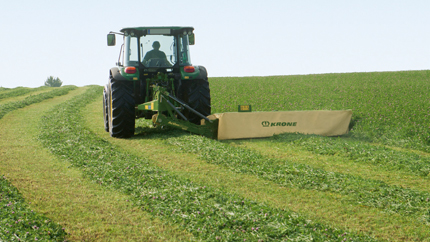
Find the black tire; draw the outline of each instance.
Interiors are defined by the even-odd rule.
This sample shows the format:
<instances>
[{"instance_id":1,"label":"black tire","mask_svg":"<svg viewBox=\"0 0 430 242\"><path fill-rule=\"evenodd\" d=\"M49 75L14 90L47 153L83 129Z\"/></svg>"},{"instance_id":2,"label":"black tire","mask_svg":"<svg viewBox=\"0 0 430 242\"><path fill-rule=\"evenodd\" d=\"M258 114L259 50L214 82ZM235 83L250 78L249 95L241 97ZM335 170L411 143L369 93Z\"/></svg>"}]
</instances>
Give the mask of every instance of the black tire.
<instances>
[{"instance_id":1,"label":"black tire","mask_svg":"<svg viewBox=\"0 0 430 242\"><path fill-rule=\"evenodd\" d=\"M108 97L108 90L106 85L103 91L103 109L104 123L104 127L106 132L109 132L109 117L108 113L109 108L108 103L109 98Z\"/></svg>"},{"instance_id":2,"label":"black tire","mask_svg":"<svg viewBox=\"0 0 430 242\"><path fill-rule=\"evenodd\" d=\"M109 104L108 102L109 110L109 132L111 137L124 138L128 138L134 135L135 127L135 101L133 95L134 91L133 86L133 82L129 81L118 81L112 80L110 83Z\"/></svg>"},{"instance_id":3,"label":"black tire","mask_svg":"<svg viewBox=\"0 0 430 242\"><path fill-rule=\"evenodd\" d=\"M211 101L209 83L207 79L205 80L192 80L188 81L186 91L187 89L187 104L192 108L205 116L209 116L211 113ZM196 124L200 125L202 118L191 112L188 112L187 117L190 122Z\"/></svg>"}]
</instances>

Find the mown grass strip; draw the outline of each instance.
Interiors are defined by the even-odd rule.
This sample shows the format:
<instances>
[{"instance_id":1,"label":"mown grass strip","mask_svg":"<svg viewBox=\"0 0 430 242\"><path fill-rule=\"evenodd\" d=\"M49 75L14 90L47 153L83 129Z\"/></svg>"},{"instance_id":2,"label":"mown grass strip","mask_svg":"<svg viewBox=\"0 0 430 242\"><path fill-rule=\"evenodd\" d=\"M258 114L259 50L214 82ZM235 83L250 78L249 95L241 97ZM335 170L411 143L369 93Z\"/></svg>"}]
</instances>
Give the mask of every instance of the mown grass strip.
<instances>
[{"instance_id":1,"label":"mown grass strip","mask_svg":"<svg viewBox=\"0 0 430 242\"><path fill-rule=\"evenodd\" d=\"M344 157L358 163L368 164L382 168L388 171L405 171L418 176L427 177L430 175L430 157L407 151L400 150L396 150L383 146L377 146L364 141L337 137L339 138L315 136L309 136L294 134L283 134L273 138L272 142L290 143L297 147L317 154L326 155L336 155Z\"/></svg>"},{"instance_id":2,"label":"mown grass strip","mask_svg":"<svg viewBox=\"0 0 430 242\"><path fill-rule=\"evenodd\" d=\"M83 87L75 90L66 95L61 96L14 111L13 115L8 115L0 120L0 170L8 179L22 194L26 201L30 202L29 207L39 213L47 215L51 220L60 224L68 234L66 240L73 241L190 241L191 235L176 226L170 226L135 207L128 200L128 196L106 189L83 177L79 169L71 167L69 163L62 161L41 146L40 142L35 142L35 138L39 133L39 123L42 115L56 105L69 101L75 96L84 93L89 87ZM10 224L16 221L6 221Z\"/></svg>"},{"instance_id":3,"label":"mown grass strip","mask_svg":"<svg viewBox=\"0 0 430 242\"><path fill-rule=\"evenodd\" d=\"M326 224L336 228L344 228L353 233L359 231L383 240L396 241L426 241L430 236L427 226L413 217L387 213L382 210L362 205L356 205L346 204L339 199L342 194L286 187L282 187L273 182L262 179L250 174L236 173L221 166L209 163L204 160L199 159L197 155L190 153L179 152L166 143L166 139L179 136L190 135L182 131L170 129L169 130L153 128L151 120L138 119L136 123L137 127L135 135L132 139L112 139L104 129L102 117L103 115L101 98L83 108L85 126L100 137L105 139L116 146L135 156L150 159L158 166L195 183L222 189L251 200L266 204L274 208L291 210L299 213L310 220ZM318 156L314 162L313 157L317 156L300 151L301 155L295 158L293 162L306 163L311 162L312 166L318 164L318 160L330 167L330 163L337 157L323 156ZM231 145L246 145L246 147L254 147L244 140L232 141ZM291 159L290 153L284 153L278 157ZM268 157L273 157L268 148L264 154ZM265 142L265 139L258 139L253 141ZM378 176L367 176L367 178L373 179ZM399 176L389 176L397 180ZM342 163L341 159L336 162ZM341 169L337 171L345 171Z\"/></svg>"},{"instance_id":4,"label":"mown grass strip","mask_svg":"<svg viewBox=\"0 0 430 242\"><path fill-rule=\"evenodd\" d=\"M392 212L415 217L424 223L430 223L430 194L426 192L417 191L389 185L383 182L376 180L364 179L360 177L336 172L328 172L322 169L317 169L305 164L297 164L284 160L271 159L255 151L238 147L234 147L224 143L198 136L184 136L166 139L166 142L171 145L184 152L188 152L197 154L203 159L211 163L221 165L235 172L255 175L261 178L275 182L283 186L304 189L338 193L343 195L342 200L347 203L364 205L382 209L388 212Z\"/></svg>"},{"instance_id":5,"label":"mown grass strip","mask_svg":"<svg viewBox=\"0 0 430 242\"><path fill-rule=\"evenodd\" d=\"M409 172L402 170L388 170L382 166L376 166L364 163L356 162L344 157L343 155L323 155L308 151L304 148L289 142L277 142L270 139L251 139L249 140L238 140L229 142L230 145L241 147L254 150L269 158L273 158L277 160L288 160L294 163L306 164L316 168L322 169L331 172L338 172L362 177L362 178L382 181L390 185L394 185L420 191L430 192L430 180L426 177L414 175Z\"/></svg>"},{"instance_id":6,"label":"mown grass strip","mask_svg":"<svg viewBox=\"0 0 430 242\"><path fill-rule=\"evenodd\" d=\"M32 211L18 190L10 184L4 176L0 176L0 241L31 241L38 240L47 241L45 240L54 241L64 241L67 234L64 229L58 224L53 222L47 217L41 214L36 213Z\"/></svg>"},{"instance_id":7,"label":"mown grass strip","mask_svg":"<svg viewBox=\"0 0 430 242\"><path fill-rule=\"evenodd\" d=\"M35 88L19 87L12 89L8 91L0 92L0 100L5 98L16 97L20 96L33 92L49 88L50 87L42 86L41 87Z\"/></svg>"},{"instance_id":8,"label":"mown grass strip","mask_svg":"<svg viewBox=\"0 0 430 242\"><path fill-rule=\"evenodd\" d=\"M45 115L40 140L54 153L65 158L75 166L81 168L88 177L98 183L121 191L132 196L135 203L143 209L156 216L181 225L200 239L210 241L218 240L229 241L242 241L246 240L259 241L288 239L305 240L328 240L341 241L347 239L366 241L375 240L368 236L351 234L316 223L312 223L305 218L289 211L284 211L251 201L225 191L194 183L186 179L180 178L155 166L150 160L139 158L129 154L121 152L118 148L98 137L83 127L81 123L82 117L78 111L101 94L101 88L94 88L85 94Z\"/></svg>"},{"instance_id":9,"label":"mown grass strip","mask_svg":"<svg viewBox=\"0 0 430 242\"><path fill-rule=\"evenodd\" d=\"M0 107L7 103L21 101L30 96L34 96L43 93L45 93L57 88L52 88L52 87L50 88L43 88L37 91L32 92L22 95L15 97L11 97L5 98L0 100Z\"/></svg>"},{"instance_id":10,"label":"mown grass strip","mask_svg":"<svg viewBox=\"0 0 430 242\"><path fill-rule=\"evenodd\" d=\"M14 110L36 103L38 103L44 100L58 96L64 95L68 93L68 92L77 88L76 86L65 86L63 87L54 89L54 90L26 97L24 100L6 103L7 104L0 105L0 119L2 118L8 113Z\"/></svg>"}]
</instances>

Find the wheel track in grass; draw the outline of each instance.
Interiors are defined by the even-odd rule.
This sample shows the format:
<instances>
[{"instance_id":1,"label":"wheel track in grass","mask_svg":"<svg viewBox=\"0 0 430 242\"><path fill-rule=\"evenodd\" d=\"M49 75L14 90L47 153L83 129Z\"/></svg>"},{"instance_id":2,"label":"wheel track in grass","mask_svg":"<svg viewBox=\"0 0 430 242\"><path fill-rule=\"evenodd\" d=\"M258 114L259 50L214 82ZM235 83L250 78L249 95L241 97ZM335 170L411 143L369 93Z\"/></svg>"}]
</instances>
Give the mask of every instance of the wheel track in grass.
<instances>
[{"instance_id":1,"label":"wheel track in grass","mask_svg":"<svg viewBox=\"0 0 430 242\"><path fill-rule=\"evenodd\" d=\"M123 153L116 142L125 142L126 146L132 145L131 141L137 139L109 139L99 138L81 127L81 116L77 115L72 122L70 114L67 119L71 123L62 129L76 129L79 133L70 142L90 140L93 147L80 147L79 151L67 145L57 146L58 142L52 143L51 149L59 155L63 154L76 165L85 167L85 173L103 185L119 189L136 197L135 202L145 210L150 211L155 215L183 225L191 232L200 239L212 241L219 237L223 240L234 240L241 241L245 239L256 240L260 237L264 241L289 237L305 239L310 239L309 235L318 240L329 237L339 242L345 238L341 236L357 236L337 229L331 229L325 225L308 221L300 215L255 202L232 193L226 193L226 189L219 187L204 186L208 182L200 180L197 184L183 176L178 176L170 170L160 169L158 159L154 161L159 150L145 149L152 153L142 156L135 156L136 151ZM86 114L82 118L88 120L87 116L91 115L95 110L84 108L81 114ZM84 124L97 123L100 116ZM352 240L369 240L369 237L360 237ZM80 158L78 153L91 155ZM252 226L256 226L260 229L256 232ZM178 154L176 156L166 157L175 160ZM209 213L208 217L199 217ZM215 212L219 209L226 212ZM102 104L96 99L97 105ZM107 143L111 141L114 145ZM50 135L47 133L42 136Z\"/></svg>"},{"instance_id":2,"label":"wheel track in grass","mask_svg":"<svg viewBox=\"0 0 430 242\"><path fill-rule=\"evenodd\" d=\"M90 104L85 110L86 125L99 136L108 140L112 143L121 147L131 153L143 157L151 157L157 161L157 165L196 182L203 182L212 186L230 190L244 197L267 203L274 207L294 210L305 214L315 220L358 231L365 231L378 237L393 240L422 240L429 237L428 227L412 218L394 214L389 215L376 209L365 206L344 206L337 201L342 195L323 192L280 187L275 183L256 178L255 176L235 173L216 165L208 164L193 155L175 152L171 145L166 145L165 139L173 138L163 132L152 135L153 129L145 128L136 128L142 133L131 139L125 140L109 138L109 134L104 131L103 126L101 101ZM356 215L351 217L351 213Z\"/></svg>"},{"instance_id":3,"label":"wheel track in grass","mask_svg":"<svg viewBox=\"0 0 430 242\"><path fill-rule=\"evenodd\" d=\"M56 105L61 105L89 89L85 87L72 91L66 95L47 100L9 113L0 120L0 170L21 193L27 202L32 202L28 206L35 211L48 216L53 222L61 224L69 234L68 239L74 241L184 241L190 236L174 227L168 226L156 219L150 218L143 212L130 206L126 196L107 191L83 178L81 172L72 168L66 163L53 156L36 141L36 137L39 131L38 124L43 113L47 111Z\"/></svg>"}]
</instances>

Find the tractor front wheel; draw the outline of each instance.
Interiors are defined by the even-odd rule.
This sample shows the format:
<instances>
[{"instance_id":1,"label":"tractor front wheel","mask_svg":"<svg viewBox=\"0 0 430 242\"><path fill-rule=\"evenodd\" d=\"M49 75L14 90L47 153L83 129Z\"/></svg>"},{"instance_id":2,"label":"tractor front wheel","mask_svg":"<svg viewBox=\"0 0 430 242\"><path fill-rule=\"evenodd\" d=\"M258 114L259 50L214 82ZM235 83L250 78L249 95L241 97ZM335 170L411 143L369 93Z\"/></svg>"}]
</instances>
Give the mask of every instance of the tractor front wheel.
<instances>
[{"instance_id":1,"label":"tractor front wheel","mask_svg":"<svg viewBox=\"0 0 430 242\"><path fill-rule=\"evenodd\" d=\"M109 116L109 124L108 122L110 136L120 138L128 138L134 135L135 127L135 101L133 96L134 90L133 82L129 81L121 81L111 80L110 85L109 102L108 104L109 108L108 112Z\"/></svg>"}]
</instances>

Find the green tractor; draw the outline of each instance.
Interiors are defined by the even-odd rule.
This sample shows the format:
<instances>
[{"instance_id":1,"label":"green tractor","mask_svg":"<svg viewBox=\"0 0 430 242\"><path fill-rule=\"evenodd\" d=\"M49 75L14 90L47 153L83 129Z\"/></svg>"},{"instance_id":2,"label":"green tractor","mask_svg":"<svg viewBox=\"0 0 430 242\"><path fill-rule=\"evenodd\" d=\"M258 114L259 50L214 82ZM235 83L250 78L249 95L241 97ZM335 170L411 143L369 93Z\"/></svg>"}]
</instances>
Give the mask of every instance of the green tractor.
<instances>
[{"instance_id":1,"label":"green tractor","mask_svg":"<svg viewBox=\"0 0 430 242\"><path fill-rule=\"evenodd\" d=\"M152 119L154 125L159 127L170 126L210 137L216 137L217 127L217 122L206 118L211 114L211 102L210 91L206 67L192 65L190 57L189 45L194 45L194 27L134 27L121 29L119 33L110 32L107 37L108 46L116 46L116 35L120 35L123 39L118 60L115 67L111 68L109 72L109 83L104 87L103 96L104 124L105 129L112 137L127 138L134 135L135 127L135 119L141 118ZM207 122L201 122L202 118Z\"/></svg>"},{"instance_id":2,"label":"green tractor","mask_svg":"<svg viewBox=\"0 0 430 242\"><path fill-rule=\"evenodd\" d=\"M275 134L290 132L335 136L347 133L352 114L352 110L337 111L329 110L262 112L251 112L250 105L239 105L238 112L231 112L211 114L211 102L210 91L206 68L202 66L191 65L189 46L194 45L195 39L192 27L136 27L134 28L124 28L118 33L110 32L107 37L108 46L114 46L116 41L116 34L124 37L116 67L111 68L109 74L109 83L104 87L103 96L104 126L106 131L113 137L126 138L133 136L135 131L135 120L139 118L151 119L154 126L161 127L168 126L219 140L230 139L269 137Z\"/></svg>"}]
</instances>

